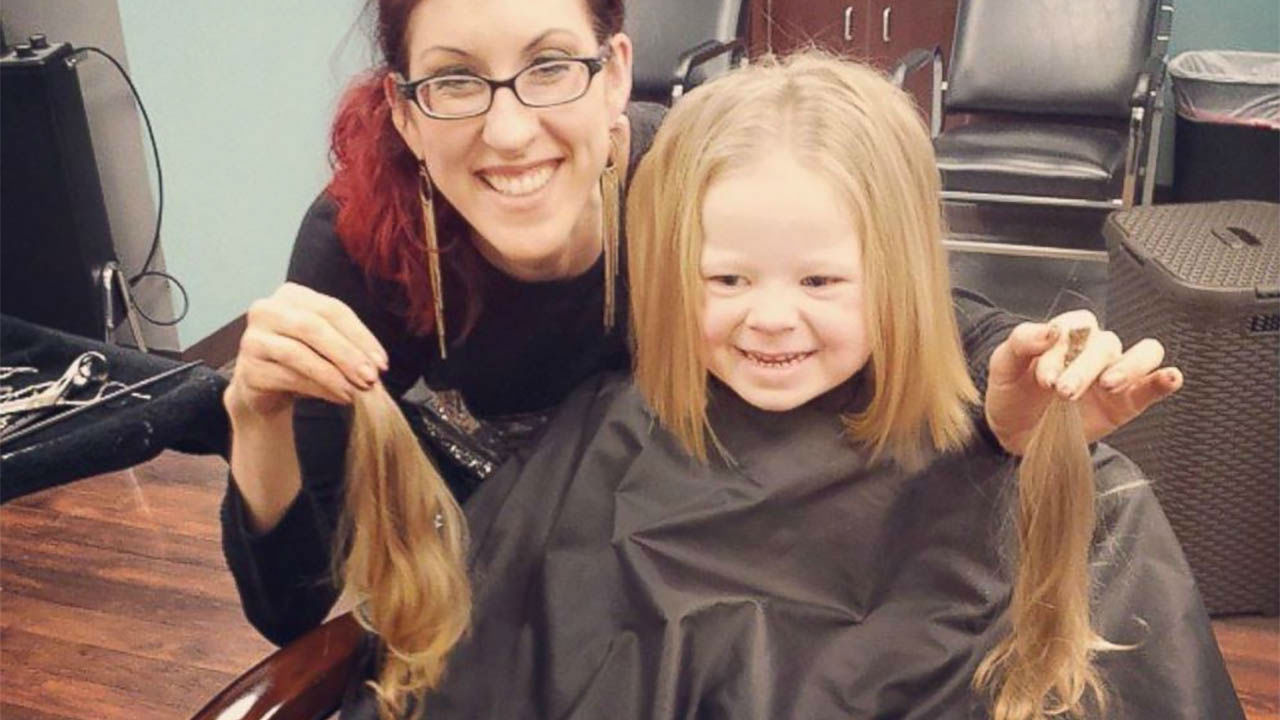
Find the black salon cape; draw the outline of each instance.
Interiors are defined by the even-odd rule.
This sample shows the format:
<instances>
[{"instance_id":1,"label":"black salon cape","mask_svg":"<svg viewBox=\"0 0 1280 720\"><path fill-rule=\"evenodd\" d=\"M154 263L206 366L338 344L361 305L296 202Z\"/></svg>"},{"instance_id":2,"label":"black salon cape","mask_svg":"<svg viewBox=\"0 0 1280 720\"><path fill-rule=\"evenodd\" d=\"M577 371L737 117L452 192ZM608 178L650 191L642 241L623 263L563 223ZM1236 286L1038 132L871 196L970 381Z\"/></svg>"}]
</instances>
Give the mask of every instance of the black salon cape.
<instances>
[{"instance_id":1,"label":"black salon cape","mask_svg":"<svg viewBox=\"0 0 1280 720\"><path fill-rule=\"evenodd\" d=\"M838 413L865 403L862 380L858 377L795 411L774 414L750 407L717 383L712 389L711 423L737 467L714 460L709 468L692 461L655 422L627 378L593 381L569 398L539 444L486 483L466 506L473 536L474 628L452 657L446 681L426 704L425 718L668 719L983 718L988 711L969 686L975 667L1003 631L999 618L1010 597L1002 539L1010 530L1008 507L1012 462L979 437L967 452L941 456L922 472L911 474L866 461L842 436ZM1111 718L1222 720L1243 717L1183 554L1150 488L1129 460L1101 444L1094 455L1100 498L1094 557L1097 627L1105 638L1138 647L1101 656L1100 665L1111 690ZM361 713L349 697L347 718L368 713L367 696Z\"/></svg>"}]
</instances>

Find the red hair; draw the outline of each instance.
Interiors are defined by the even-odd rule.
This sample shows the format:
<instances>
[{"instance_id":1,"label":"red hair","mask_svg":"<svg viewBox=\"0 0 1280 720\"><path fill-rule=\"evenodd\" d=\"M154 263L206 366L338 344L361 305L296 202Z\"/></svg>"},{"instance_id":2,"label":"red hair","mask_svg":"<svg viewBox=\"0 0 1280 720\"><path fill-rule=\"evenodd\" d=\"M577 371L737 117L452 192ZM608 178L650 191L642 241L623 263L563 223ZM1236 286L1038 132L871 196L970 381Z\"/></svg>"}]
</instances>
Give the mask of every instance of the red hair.
<instances>
[{"instance_id":1,"label":"red hair","mask_svg":"<svg viewBox=\"0 0 1280 720\"><path fill-rule=\"evenodd\" d=\"M426 334L434 327L434 311L423 236L423 219L418 193L418 162L395 128L382 82L392 70L407 73L407 32L409 16L421 0L377 0L377 39L384 63L357 79L341 99L331 133L331 163L334 171L326 191L337 207L336 231L348 255L368 276L389 280L401 291L401 311L413 333ZM460 327L464 335L480 312L477 277L482 259L466 236L467 224L439 193L435 193L436 223L450 316L461 317L461 323L447 322L447 327ZM585 0L597 36L601 41L622 30L623 0Z\"/></svg>"}]
</instances>

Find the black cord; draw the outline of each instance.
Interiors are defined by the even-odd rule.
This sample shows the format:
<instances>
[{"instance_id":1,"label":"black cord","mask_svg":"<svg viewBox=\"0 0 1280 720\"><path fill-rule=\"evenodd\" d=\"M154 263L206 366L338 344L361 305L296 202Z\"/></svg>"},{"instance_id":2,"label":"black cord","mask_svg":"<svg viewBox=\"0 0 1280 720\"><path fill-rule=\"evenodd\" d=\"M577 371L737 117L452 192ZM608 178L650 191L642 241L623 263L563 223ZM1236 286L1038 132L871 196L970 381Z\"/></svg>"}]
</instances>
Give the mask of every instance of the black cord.
<instances>
[{"instance_id":1,"label":"black cord","mask_svg":"<svg viewBox=\"0 0 1280 720\"><path fill-rule=\"evenodd\" d=\"M175 319L168 321L156 320L148 315L135 303L133 309L145 320L157 326L173 326L181 322L187 315L190 305L189 297L185 288L174 276L162 271L146 271L136 276L130 282L131 287L144 278L153 276L164 278L175 285L181 294L183 303L181 312Z\"/></svg>"},{"instance_id":2,"label":"black cord","mask_svg":"<svg viewBox=\"0 0 1280 720\"><path fill-rule=\"evenodd\" d=\"M128 85L145 124L152 151L157 183L157 212L151 244L148 253L140 271L127 280L131 287L138 285L140 280L150 276L158 276L165 277L177 287L183 296L183 310L173 321L158 321L148 316L135 305L135 309L143 319L155 325L162 326L176 325L185 317L189 308L189 297L185 288L177 278L165 272L149 270L159 248L164 206L164 187L162 169L156 141L151 121L138 91L130 76L119 61L106 51L94 46L76 48L76 54L95 53L107 59L116 69Z\"/></svg>"}]
</instances>

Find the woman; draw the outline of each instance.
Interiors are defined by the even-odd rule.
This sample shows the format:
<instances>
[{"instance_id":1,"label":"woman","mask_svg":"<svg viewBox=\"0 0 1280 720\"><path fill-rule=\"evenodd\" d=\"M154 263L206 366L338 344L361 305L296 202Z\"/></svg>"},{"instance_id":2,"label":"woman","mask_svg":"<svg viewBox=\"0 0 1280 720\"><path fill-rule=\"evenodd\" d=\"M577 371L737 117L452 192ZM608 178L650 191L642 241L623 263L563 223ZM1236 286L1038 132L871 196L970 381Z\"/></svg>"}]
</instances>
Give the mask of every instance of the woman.
<instances>
[{"instance_id":1,"label":"woman","mask_svg":"<svg viewBox=\"0 0 1280 720\"><path fill-rule=\"evenodd\" d=\"M281 645L322 621L339 593L331 578L333 530L342 507L342 452L346 430L343 408L354 394L381 382L397 398L421 377L431 391L412 417L458 496L464 496L514 448L519 447L570 389L597 372L628 367L623 249L614 245L618 179L648 145L656 118L628 106L632 47L622 30L622 0L379 0L376 25L384 63L346 94L333 129L334 177L303 221L284 288L251 306L233 380L223 399L232 423L231 475L224 510L224 548L251 623ZM1055 392L1084 396L1093 412L1092 438L1099 438L1178 386L1176 371L1154 372L1163 357L1158 343L1140 343L1123 356L1115 336L1098 332L1082 359L1059 379L1038 358L1063 351L1045 325L1025 324L962 292L955 301L971 370L982 380L990 358L992 379L986 405L992 428L1005 448L1018 453L1039 411ZM1117 374L1116 394L1097 391L1094 380L1107 368Z\"/></svg>"}]
</instances>

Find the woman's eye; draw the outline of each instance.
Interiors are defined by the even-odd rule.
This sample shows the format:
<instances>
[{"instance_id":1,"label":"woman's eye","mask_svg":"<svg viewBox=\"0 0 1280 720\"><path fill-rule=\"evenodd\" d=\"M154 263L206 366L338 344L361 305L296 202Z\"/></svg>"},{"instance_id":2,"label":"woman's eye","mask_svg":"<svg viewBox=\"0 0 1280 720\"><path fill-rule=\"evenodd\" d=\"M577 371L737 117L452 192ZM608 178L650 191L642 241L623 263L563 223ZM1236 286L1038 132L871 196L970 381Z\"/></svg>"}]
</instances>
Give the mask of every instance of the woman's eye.
<instances>
[{"instance_id":1,"label":"woman's eye","mask_svg":"<svg viewBox=\"0 0 1280 720\"><path fill-rule=\"evenodd\" d=\"M557 80L566 74L570 70L569 63L557 61L543 61L530 67L528 73L534 81L545 82Z\"/></svg>"}]
</instances>

